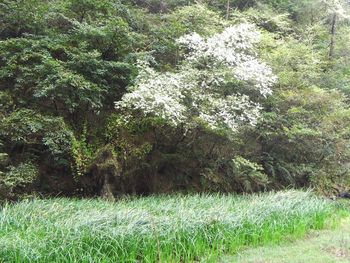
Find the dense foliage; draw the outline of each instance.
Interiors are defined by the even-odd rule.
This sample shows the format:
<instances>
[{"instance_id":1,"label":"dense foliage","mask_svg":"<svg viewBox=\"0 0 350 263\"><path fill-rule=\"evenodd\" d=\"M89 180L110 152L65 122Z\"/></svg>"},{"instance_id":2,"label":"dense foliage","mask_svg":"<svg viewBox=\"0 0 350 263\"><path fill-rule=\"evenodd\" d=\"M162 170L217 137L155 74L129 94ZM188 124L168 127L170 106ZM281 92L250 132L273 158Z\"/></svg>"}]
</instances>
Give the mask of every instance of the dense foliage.
<instances>
[{"instance_id":1,"label":"dense foliage","mask_svg":"<svg viewBox=\"0 0 350 263\"><path fill-rule=\"evenodd\" d=\"M327 193L340 191L350 187L350 48L349 3L344 0L253 0L249 1L233 0L190 1L176 0L14 0L3 0L0 7L0 198L14 198L19 195L35 192L71 195L102 195L112 199L119 194L132 193L143 194L176 191L223 191L248 192L289 187L314 187Z\"/></svg>"}]
</instances>

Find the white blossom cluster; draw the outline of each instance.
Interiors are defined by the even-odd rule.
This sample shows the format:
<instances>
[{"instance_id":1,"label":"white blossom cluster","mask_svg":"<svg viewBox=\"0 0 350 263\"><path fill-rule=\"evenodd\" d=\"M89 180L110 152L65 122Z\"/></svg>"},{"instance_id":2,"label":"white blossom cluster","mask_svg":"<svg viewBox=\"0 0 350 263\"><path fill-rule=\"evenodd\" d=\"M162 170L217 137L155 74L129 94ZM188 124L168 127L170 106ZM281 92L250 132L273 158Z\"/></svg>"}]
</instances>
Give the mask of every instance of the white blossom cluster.
<instances>
[{"instance_id":1,"label":"white blossom cluster","mask_svg":"<svg viewBox=\"0 0 350 263\"><path fill-rule=\"evenodd\" d=\"M130 108L141 111L145 114L151 114L168 120L175 125L184 121L185 121L186 110L187 110L186 106L183 102L185 95L184 91L186 82L183 74L173 73L158 73L149 67L147 66L142 69L138 77L136 85L130 89L130 92L124 95L121 101L116 102L116 108Z\"/></svg>"},{"instance_id":2,"label":"white blossom cluster","mask_svg":"<svg viewBox=\"0 0 350 263\"><path fill-rule=\"evenodd\" d=\"M244 122L254 126L259 118L260 112L261 107L257 104L251 101L248 96L244 95L233 95L223 98L219 98L205 97L208 101L208 105L205 107L201 107L200 114L200 118L208 123L209 126L214 129L218 127L219 124L223 124L227 127L233 131L237 130L239 124Z\"/></svg>"},{"instance_id":3,"label":"white blossom cluster","mask_svg":"<svg viewBox=\"0 0 350 263\"><path fill-rule=\"evenodd\" d=\"M252 59L241 63L235 68L234 72L234 76L238 79L243 81L252 82L254 87L265 97L272 94L271 86L276 82L277 78L273 74L272 69L264 63L258 61L258 59Z\"/></svg>"},{"instance_id":4,"label":"white blossom cluster","mask_svg":"<svg viewBox=\"0 0 350 263\"><path fill-rule=\"evenodd\" d=\"M178 43L189 48L190 52L186 59L194 61L199 61L212 58L214 62L214 66L220 63L225 63L230 66L236 65L252 58L249 54L254 55L254 45L260 41L260 35L258 31L254 30L254 26L250 24L240 24L240 25L228 27L223 32L206 39L203 38L196 33L189 34L182 37L177 40Z\"/></svg>"},{"instance_id":5,"label":"white blossom cluster","mask_svg":"<svg viewBox=\"0 0 350 263\"><path fill-rule=\"evenodd\" d=\"M272 93L271 87L276 80L276 78L269 67L264 63L262 63L258 60L254 51L254 46L259 42L260 38L259 32L255 30L254 26L250 24L240 24L240 25L228 27L221 33L215 35L207 39L203 39L202 37L195 33L181 37L178 41L178 43L187 47L191 51L186 58L190 61L198 63L205 63L206 61L210 61L209 67L217 67L223 64L232 71L232 73L237 79L249 82L264 96L268 95Z\"/></svg>"},{"instance_id":6,"label":"white blossom cluster","mask_svg":"<svg viewBox=\"0 0 350 263\"><path fill-rule=\"evenodd\" d=\"M214 129L219 128L224 128L236 131L241 124L255 125L258 119L261 108L258 103L253 102L247 94L243 94L242 89L250 92L255 91L264 97L272 93L271 86L275 83L276 79L271 70L266 64L259 61L253 47L259 42L259 34L251 24L242 24L226 28L222 33L216 34L209 38L205 39L195 33L181 37L177 42L188 49L188 53L183 62L175 72L160 73L155 71L143 62L139 63L140 73L135 83L123 97L121 101L116 102L116 108L134 111L139 111L147 115L151 114L166 119L173 125L190 123L197 117ZM241 90L237 91L230 83L239 83Z\"/></svg>"}]
</instances>

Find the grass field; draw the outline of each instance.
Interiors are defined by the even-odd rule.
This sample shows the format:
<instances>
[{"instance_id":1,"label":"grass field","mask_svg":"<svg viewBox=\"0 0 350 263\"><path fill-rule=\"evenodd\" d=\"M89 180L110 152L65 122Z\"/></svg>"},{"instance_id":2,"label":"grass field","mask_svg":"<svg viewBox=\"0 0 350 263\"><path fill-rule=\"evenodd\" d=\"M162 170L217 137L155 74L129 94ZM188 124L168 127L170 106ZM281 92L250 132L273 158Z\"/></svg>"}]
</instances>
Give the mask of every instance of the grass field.
<instances>
[{"instance_id":1,"label":"grass field","mask_svg":"<svg viewBox=\"0 0 350 263\"><path fill-rule=\"evenodd\" d=\"M255 248L251 248L241 252L234 256L224 256L217 262L224 263L258 263L303 263L307 262L318 263L350 263L350 217L342 220L338 227L334 229L328 229L320 231L311 231L305 238L291 242L286 243L279 245L271 245Z\"/></svg>"},{"instance_id":2,"label":"grass field","mask_svg":"<svg viewBox=\"0 0 350 263\"><path fill-rule=\"evenodd\" d=\"M337 210L332 202L315 197L311 192L286 191L282 192L247 196L221 195L181 195L135 198L126 198L114 203L100 200L54 199L23 201L19 203L4 205L0 211L0 262L191 262L196 261L215 262L225 254L233 254L245 247L276 243L286 239L301 237L311 229L321 229L328 222L337 217Z\"/></svg>"}]
</instances>

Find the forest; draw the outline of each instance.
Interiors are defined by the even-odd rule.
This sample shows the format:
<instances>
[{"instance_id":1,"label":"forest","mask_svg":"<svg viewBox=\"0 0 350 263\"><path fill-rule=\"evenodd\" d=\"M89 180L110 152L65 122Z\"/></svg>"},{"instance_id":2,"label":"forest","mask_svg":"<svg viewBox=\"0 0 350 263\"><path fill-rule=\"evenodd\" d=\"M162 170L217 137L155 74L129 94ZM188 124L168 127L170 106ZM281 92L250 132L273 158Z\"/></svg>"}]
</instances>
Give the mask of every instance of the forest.
<instances>
[{"instance_id":1,"label":"forest","mask_svg":"<svg viewBox=\"0 0 350 263\"><path fill-rule=\"evenodd\" d=\"M15 199L34 194L46 196L103 196L112 200L124 195L147 195L157 193L186 192L221 192L248 193L289 188L312 188L321 194L336 195L350 188L350 109L349 105L350 85L350 3L340 0L200 0L1 0L0 8L0 199Z\"/></svg>"},{"instance_id":2,"label":"forest","mask_svg":"<svg viewBox=\"0 0 350 263\"><path fill-rule=\"evenodd\" d=\"M215 262L329 263L350 261L350 203L345 199L350 197L350 1L342 0L0 0L0 262L61 262L106 263L111 262L160 263Z\"/></svg>"}]
</instances>

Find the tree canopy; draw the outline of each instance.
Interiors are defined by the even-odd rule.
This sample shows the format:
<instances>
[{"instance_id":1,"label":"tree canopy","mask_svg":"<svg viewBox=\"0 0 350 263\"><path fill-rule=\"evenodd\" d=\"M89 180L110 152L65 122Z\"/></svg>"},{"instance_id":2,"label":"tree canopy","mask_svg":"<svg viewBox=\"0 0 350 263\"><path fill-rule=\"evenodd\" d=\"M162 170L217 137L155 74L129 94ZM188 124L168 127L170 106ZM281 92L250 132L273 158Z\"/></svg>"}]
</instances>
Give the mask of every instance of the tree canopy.
<instances>
[{"instance_id":1,"label":"tree canopy","mask_svg":"<svg viewBox=\"0 0 350 263\"><path fill-rule=\"evenodd\" d=\"M350 187L350 48L350 4L344 0L253 0L249 1L233 0L190 1L176 0L78 0L3 0L0 6L0 198L12 198L31 193L75 195L104 195L111 199L120 194L144 194L177 191L196 191L249 192L290 187L313 187L322 192L328 193L341 191Z\"/></svg>"}]
</instances>

